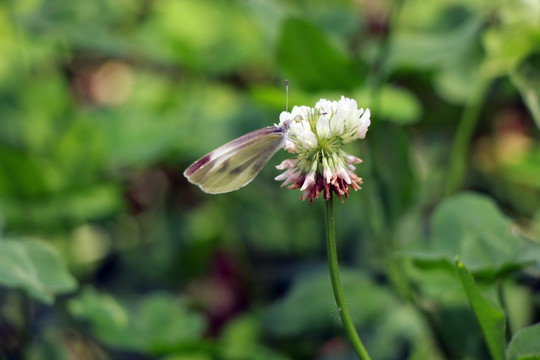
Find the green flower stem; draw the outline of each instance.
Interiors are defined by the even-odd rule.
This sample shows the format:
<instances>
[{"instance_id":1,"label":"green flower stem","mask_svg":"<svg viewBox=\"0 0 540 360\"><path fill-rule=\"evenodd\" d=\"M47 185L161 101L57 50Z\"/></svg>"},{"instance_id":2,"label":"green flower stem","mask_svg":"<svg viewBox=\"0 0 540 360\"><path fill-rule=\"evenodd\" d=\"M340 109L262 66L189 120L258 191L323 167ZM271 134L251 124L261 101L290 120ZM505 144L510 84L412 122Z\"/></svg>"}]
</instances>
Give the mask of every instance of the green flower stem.
<instances>
[{"instance_id":1,"label":"green flower stem","mask_svg":"<svg viewBox=\"0 0 540 360\"><path fill-rule=\"evenodd\" d=\"M333 196L331 195L329 200L326 201L326 227L327 249L331 281L336 302L341 318L347 334L357 354L361 360L371 360L357 333L347 308L345 301L339 273L334 223L333 204Z\"/></svg>"},{"instance_id":2,"label":"green flower stem","mask_svg":"<svg viewBox=\"0 0 540 360\"><path fill-rule=\"evenodd\" d=\"M489 79L485 78L482 76L478 79L472 94L468 100L459 122L451 152L450 159L450 165L446 179L445 190L445 195L448 196L455 192L461 185L465 176L465 172L467 163L467 157L472 136L480 115L482 107L482 102L485 96L488 87L490 83Z\"/></svg>"}]
</instances>

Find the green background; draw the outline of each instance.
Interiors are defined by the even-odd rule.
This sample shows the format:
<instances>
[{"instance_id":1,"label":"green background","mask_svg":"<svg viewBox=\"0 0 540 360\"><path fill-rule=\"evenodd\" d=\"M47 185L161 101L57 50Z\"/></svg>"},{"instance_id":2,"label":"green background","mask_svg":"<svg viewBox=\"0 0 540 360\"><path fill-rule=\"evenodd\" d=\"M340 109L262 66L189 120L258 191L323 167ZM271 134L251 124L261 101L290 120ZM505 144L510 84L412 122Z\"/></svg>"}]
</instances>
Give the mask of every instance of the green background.
<instances>
[{"instance_id":1,"label":"green background","mask_svg":"<svg viewBox=\"0 0 540 360\"><path fill-rule=\"evenodd\" d=\"M540 0L335 1L225 0L4 0L0 2L0 359L133 359L194 360L355 359L333 301L327 267L324 233L324 201L300 202L300 191L280 188L274 166L290 155L281 150L249 186L233 193L208 196L181 175L192 162L235 137L277 122L286 105L285 78L289 81L288 104L313 106L320 97L336 101L342 95L356 99L360 107L370 107L372 123L365 139L348 145L346 151L365 160L355 172L364 179L363 189L335 205L337 235L345 297L362 340L373 359L538 359L540 306Z\"/></svg>"}]
</instances>

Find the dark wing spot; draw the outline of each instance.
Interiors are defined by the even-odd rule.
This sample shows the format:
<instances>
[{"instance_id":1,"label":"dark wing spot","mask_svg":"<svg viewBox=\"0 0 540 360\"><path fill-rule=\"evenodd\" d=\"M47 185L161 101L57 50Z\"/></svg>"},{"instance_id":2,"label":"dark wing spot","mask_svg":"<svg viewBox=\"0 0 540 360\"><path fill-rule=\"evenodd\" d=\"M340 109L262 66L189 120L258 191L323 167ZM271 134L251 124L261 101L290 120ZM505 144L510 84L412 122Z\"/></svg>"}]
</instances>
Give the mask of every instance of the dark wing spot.
<instances>
[{"instance_id":1,"label":"dark wing spot","mask_svg":"<svg viewBox=\"0 0 540 360\"><path fill-rule=\"evenodd\" d=\"M230 163L230 162L231 161L227 160L225 161L224 161L222 165L221 165L217 171L220 173L226 172L229 167Z\"/></svg>"},{"instance_id":2,"label":"dark wing spot","mask_svg":"<svg viewBox=\"0 0 540 360\"><path fill-rule=\"evenodd\" d=\"M234 168L230 171L231 176L232 175L236 175L240 173L243 169L243 167L239 166Z\"/></svg>"}]
</instances>

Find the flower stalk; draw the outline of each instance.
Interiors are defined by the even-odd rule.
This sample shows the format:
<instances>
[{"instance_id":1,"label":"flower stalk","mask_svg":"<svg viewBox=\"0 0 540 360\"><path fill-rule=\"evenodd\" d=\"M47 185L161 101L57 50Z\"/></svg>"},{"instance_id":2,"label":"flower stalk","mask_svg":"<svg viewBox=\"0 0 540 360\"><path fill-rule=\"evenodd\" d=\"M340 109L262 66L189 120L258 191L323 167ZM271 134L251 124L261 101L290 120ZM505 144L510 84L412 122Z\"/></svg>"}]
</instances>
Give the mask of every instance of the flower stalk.
<instances>
[{"instance_id":1,"label":"flower stalk","mask_svg":"<svg viewBox=\"0 0 540 360\"><path fill-rule=\"evenodd\" d=\"M359 337L349 313L344 297L343 289L341 283L339 272L335 234L333 207L333 196L330 196L326 201L326 228L327 250L331 282L336 302L340 316L346 332L358 357L362 360L371 360Z\"/></svg>"}]
</instances>

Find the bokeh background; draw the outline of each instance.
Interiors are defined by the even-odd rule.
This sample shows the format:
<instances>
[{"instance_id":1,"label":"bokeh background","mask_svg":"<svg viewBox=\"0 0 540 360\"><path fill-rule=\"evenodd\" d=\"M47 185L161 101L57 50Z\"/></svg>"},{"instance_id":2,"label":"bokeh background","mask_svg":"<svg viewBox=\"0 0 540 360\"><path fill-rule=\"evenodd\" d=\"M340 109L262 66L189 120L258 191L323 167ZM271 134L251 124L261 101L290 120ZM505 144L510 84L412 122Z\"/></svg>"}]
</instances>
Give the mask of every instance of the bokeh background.
<instances>
[{"instance_id":1,"label":"bokeh background","mask_svg":"<svg viewBox=\"0 0 540 360\"><path fill-rule=\"evenodd\" d=\"M328 278L324 233L324 201L299 202L300 191L280 188L275 167L288 154L280 152L248 187L229 194L210 196L187 182L182 173L193 161L220 145L247 132L276 123L285 106L285 78L289 81L289 105L314 105L319 98L338 99L342 94L371 109L372 123L366 139L349 145L348 152L364 159L356 173L365 179L363 189L336 206L336 225L345 295L363 341L374 359L490 359L477 322L450 264L457 254L474 274L487 297L505 308L509 335L540 320L540 255L540 0L349 1L219 0L1 0L0 11L0 359L127 359L200 360L355 359L339 321Z\"/></svg>"}]
</instances>

